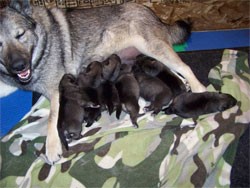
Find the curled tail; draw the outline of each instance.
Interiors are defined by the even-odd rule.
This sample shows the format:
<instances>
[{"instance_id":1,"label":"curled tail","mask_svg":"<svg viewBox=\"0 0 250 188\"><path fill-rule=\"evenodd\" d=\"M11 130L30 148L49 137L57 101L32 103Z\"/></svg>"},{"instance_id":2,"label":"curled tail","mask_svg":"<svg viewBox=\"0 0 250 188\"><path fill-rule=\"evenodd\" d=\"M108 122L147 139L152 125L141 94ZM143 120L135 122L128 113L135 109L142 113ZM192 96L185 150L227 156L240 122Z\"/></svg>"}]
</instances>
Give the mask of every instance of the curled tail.
<instances>
[{"instance_id":1,"label":"curled tail","mask_svg":"<svg viewBox=\"0 0 250 188\"><path fill-rule=\"evenodd\" d=\"M172 25L168 26L168 31L171 37L170 38L170 42L173 44L180 44L186 41L190 36L191 35L192 23L190 19L186 19L188 20L179 20L174 23L174 25Z\"/></svg>"}]
</instances>

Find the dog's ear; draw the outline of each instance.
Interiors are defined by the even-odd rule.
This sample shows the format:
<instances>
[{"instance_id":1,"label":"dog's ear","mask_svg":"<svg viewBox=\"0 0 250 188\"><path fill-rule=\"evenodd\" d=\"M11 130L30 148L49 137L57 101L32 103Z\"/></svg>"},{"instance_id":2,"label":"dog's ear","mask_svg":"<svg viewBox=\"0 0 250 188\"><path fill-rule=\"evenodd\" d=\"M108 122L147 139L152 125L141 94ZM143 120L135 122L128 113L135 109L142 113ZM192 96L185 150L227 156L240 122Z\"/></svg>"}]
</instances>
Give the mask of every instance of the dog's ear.
<instances>
[{"instance_id":1,"label":"dog's ear","mask_svg":"<svg viewBox=\"0 0 250 188\"><path fill-rule=\"evenodd\" d=\"M24 15L29 15L29 17L32 13L32 8L30 4L29 0L11 0L9 4L9 8L10 7L14 9L18 12Z\"/></svg>"}]
</instances>

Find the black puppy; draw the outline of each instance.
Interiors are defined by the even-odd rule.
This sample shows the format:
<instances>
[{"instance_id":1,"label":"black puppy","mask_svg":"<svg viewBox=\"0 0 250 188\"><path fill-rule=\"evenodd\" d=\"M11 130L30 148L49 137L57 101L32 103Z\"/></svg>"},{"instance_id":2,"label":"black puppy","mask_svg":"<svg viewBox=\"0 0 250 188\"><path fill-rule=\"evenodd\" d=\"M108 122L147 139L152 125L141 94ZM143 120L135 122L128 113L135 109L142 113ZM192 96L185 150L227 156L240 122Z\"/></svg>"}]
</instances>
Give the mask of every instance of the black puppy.
<instances>
[{"instance_id":1,"label":"black puppy","mask_svg":"<svg viewBox=\"0 0 250 188\"><path fill-rule=\"evenodd\" d=\"M131 66L130 66L126 64L122 64L121 66L120 73L115 83L116 88L117 88L120 99L120 101L124 108L123 110L127 112L130 116L131 121L134 127L138 129L137 119L139 114L139 110L140 108L138 102L139 97L140 93L140 89L137 81L134 76L134 75L131 71ZM116 115L118 119L119 119L121 111L121 107L120 109L117 109L117 113Z\"/></svg>"},{"instance_id":2,"label":"black puppy","mask_svg":"<svg viewBox=\"0 0 250 188\"><path fill-rule=\"evenodd\" d=\"M143 72L136 72L135 75L135 77L138 82L140 89L140 96L146 100L147 101L151 102L151 104L150 105L145 107L144 110L144 111L148 112L149 111L153 111L153 115L155 115L159 113L162 109L162 107L168 104L172 100L173 96L171 89L158 78L156 77L150 76Z\"/></svg>"},{"instance_id":3,"label":"black puppy","mask_svg":"<svg viewBox=\"0 0 250 188\"><path fill-rule=\"evenodd\" d=\"M237 101L235 98L228 94L227 94L212 92L196 93L186 92L188 93L183 93L174 98L173 101L169 107L165 109L164 110L166 114L176 114L184 118L194 118L199 116L203 114L213 113L216 112L220 112L230 108L236 105Z\"/></svg>"},{"instance_id":4,"label":"black puppy","mask_svg":"<svg viewBox=\"0 0 250 188\"><path fill-rule=\"evenodd\" d=\"M181 79L179 78L181 77L179 74L179 77L167 68L165 65L158 61L150 57L144 55L140 55L136 57L136 65L139 66L142 71L151 76L156 77L157 77L165 83L171 89L173 96L176 96L184 92L187 92L187 89L185 85Z\"/></svg>"},{"instance_id":5,"label":"black puppy","mask_svg":"<svg viewBox=\"0 0 250 188\"><path fill-rule=\"evenodd\" d=\"M92 102L91 102L87 95L79 90L79 88L76 83L76 80L74 76L70 74L65 74L62 78L59 85L60 99L60 104L58 124L58 129L60 138L66 149L68 149L68 142L72 141L72 139L77 139L81 138L82 124L84 121L85 112L84 108L94 108L99 107Z\"/></svg>"},{"instance_id":6,"label":"black puppy","mask_svg":"<svg viewBox=\"0 0 250 188\"><path fill-rule=\"evenodd\" d=\"M119 75L121 62L120 58L114 54L102 62L93 62L88 66L87 66L86 70L81 71L78 77L78 82L79 86L89 94L92 101L97 103L101 105L101 110L94 109L90 109L88 121L90 122L86 125L90 127L92 121L96 113L96 121L100 116L102 111L108 109L109 115L113 112L120 103L118 92L113 82L117 77Z\"/></svg>"},{"instance_id":7,"label":"black puppy","mask_svg":"<svg viewBox=\"0 0 250 188\"><path fill-rule=\"evenodd\" d=\"M85 108L85 114L84 119L87 123L86 127L90 127L94 122L99 120L101 116L102 109L104 108L103 105L101 98L101 94L102 90L101 84L103 83L102 74L102 65L99 61L94 61L89 64L86 69L84 68L83 67L77 78L77 83L80 89L81 94L82 93L86 93L90 100L92 102L97 105L99 105L99 108Z\"/></svg>"},{"instance_id":8,"label":"black puppy","mask_svg":"<svg viewBox=\"0 0 250 188\"><path fill-rule=\"evenodd\" d=\"M120 71L121 64L121 60L120 57L115 54L112 54L109 58L102 62L103 67L102 74L103 79L105 80L102 86L103 90L102 91L102 97L103 103L105 103L107 107L109 114L112 114L121 104L120 105L120 100L118 92L114 84L115 80L118 78Z\"/></svg>"}]
</instances>

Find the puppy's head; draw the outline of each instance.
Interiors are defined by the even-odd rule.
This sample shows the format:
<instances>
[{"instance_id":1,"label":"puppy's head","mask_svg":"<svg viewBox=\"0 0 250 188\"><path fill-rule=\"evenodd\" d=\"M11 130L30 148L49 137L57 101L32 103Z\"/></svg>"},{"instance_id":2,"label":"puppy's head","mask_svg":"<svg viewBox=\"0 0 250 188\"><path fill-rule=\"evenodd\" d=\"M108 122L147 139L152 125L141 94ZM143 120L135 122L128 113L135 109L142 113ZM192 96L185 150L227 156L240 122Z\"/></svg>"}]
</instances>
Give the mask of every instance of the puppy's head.
<instances>
[{"instance_id":1,"label":"puppy's head","mask_svg":"<svg viewBox=\"0 0 250 188\"><path fill-rule=\"evenodd\" d=\"M70 100L66 99L68 98L61 97L59 113L58 124L58 128L59 136L66 149L68 150L68 142L70 142L74 139L76 139L80 138L81 133L82 129L82 125L84 116L84 109L76 102L78 101Z\"/></svg>"},{"instance_id":2,"label":"puppy's head","mask_svg":"<svg viewBox=\"0 0 250 188\"><path fill-rule=\"evenodd\" d=\"M102 61L103 67L102 75L104 80L114 81L118 76L120 71L121 61L120 57L115 54L112 54L110 57L103 62Z\"/></svg>"},{"instance_id":3,"label":"puppy's head","mask_svg":"<svg viewBox=\"0 0 250 188\"><path fill-rule=\"evenodd\" d=\"M65 88L74 87L76 87L76 78L71 74L65 74L62 78L59 84L59 90L61 90Z\"/></svg>"},{"instance_id":4,"label":"puppy's head","mask_svg":"<svg viewBox=\"0 0 250 188\"><path fill-rule=\"evenodd\" d=\"M78 77L78 84L80 85L87 86L95 88L99 86L102 82L102 64L96 60L88 65L86 69L85 69L81 72L80 73Z\"/></svg>"},{"instance_id":5,"label":"puppy's head","mask_svg":"<svg viewBox=\"0 0 250 188\"><path fill-rule=\"evenodd\" d=\"M157 76L163 68L164 65L156 60L150 57L144 55L140 55L136 57L136 63L141 70L147 74L151 76Z\"/></svg>"}]
</instances>

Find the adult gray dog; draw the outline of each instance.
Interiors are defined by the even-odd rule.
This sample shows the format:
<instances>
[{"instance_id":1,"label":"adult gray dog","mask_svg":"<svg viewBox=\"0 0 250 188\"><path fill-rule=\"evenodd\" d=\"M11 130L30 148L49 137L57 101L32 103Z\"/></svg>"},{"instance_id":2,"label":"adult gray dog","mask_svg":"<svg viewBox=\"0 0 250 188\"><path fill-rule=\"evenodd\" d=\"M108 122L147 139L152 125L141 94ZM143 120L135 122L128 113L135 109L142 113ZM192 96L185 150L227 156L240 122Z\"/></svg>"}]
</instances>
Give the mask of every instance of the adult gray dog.
<instances>
[{"instance_id":1,"label":"adult gray dog","mask_svg":"<svg viewBox=\"0 0 250 188\"><path fill-rule=\"evenodd\" d=\"M189 26L186 22L180 21L171 26L162 23L151 10L141 5L133 3L125 3L121 5L82 10L71 10L47 9L43 7L35 7L30 5L28 0L12 0L8 6L0 10L0 80L5 84L21 89L39 92L48 98L51 103L51 109L49 117L46 144L46 155L49 163L52 164L60 159L62 152L60 140L58 135L57 126L59 106L59 98L58 87L60 80L65 73L70 73L76 75L81 66L85 66L92 61L102 61L115 52L123 59L129 59L129 56L136 55L142 53L151 57L163 63L172 70L179 73L185 77L189 83L193 92L201 92L205 91L205 87L199 82L189 67L183 63L176 53L172 50L172 44L183 42L188 35L188 31Z\"/></svg>"}]
</instances>

